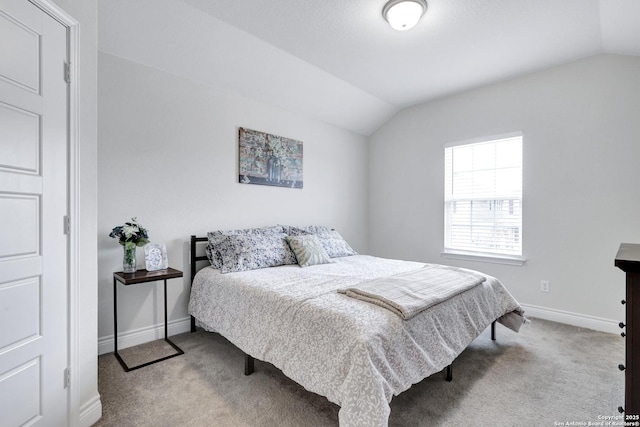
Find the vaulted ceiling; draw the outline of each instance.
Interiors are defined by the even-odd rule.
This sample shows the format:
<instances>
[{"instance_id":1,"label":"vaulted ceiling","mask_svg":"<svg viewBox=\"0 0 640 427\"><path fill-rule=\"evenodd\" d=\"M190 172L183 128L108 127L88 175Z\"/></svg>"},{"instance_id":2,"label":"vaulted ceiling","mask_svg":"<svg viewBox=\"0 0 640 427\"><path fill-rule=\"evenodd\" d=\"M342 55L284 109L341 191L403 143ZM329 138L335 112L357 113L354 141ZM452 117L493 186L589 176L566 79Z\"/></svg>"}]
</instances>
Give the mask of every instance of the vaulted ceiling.
<instances>
[{"instance_id":1,"label":"vaulted ceiling","mask_svg":"<svg viewBox=\"0 0 640 427\"><path fill-rule=\"evenodd\" d=\"M223 87L245 96L302 114L368 136L398 111L406 107L491 83L602 53L640 55L640 0L429 0L426 14L414 29L404 32L392 30L380 14L386 0L333 0L311 1L289 0L99 0L99 43L102 51L200 82Z\"/></svg>"}]
</instances>

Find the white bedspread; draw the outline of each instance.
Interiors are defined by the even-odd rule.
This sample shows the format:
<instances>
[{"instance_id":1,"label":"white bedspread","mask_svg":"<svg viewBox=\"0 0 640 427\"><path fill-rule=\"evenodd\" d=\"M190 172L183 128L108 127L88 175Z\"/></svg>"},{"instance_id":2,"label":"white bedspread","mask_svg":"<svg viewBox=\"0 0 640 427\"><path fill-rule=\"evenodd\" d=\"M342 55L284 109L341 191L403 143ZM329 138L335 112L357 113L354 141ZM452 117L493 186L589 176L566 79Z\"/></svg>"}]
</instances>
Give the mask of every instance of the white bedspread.
<instances>
[{"instance_id":1,"label":"white bedspread","mask_svg":"<svg viewBox=\"0 0 640 427\"><path fill-rule=\"evenodd\" d=\"M308 390L324 396L340 406L339 421L341 427L363 426L374 427L387 425L391 398L414 384L446 367L494 320L503 316L510 317L509 327L517 331L522 322L520 306L497 279L484 275L486 281L422 312L406 321L387 309L352 298L337 292L365 281L418 269L426 264L358 255L335 259L335 263L302 268L292 265L225 274L208 267L198 273L192 286L189 311L206 330L219 332L246 353L258 359L271 363Z\"/></svg>"}]
</instances>

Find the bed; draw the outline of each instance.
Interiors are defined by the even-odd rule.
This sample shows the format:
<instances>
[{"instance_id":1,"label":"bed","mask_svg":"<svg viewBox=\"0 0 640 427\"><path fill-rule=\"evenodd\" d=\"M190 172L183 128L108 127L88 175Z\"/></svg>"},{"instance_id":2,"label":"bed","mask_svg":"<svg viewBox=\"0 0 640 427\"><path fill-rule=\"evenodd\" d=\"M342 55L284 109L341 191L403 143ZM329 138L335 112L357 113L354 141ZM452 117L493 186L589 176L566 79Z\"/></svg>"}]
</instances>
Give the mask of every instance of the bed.
<instances>
[{"instance_id":1,"label":"bed","mask_svg":"<svg viewBox=\"0 0 640 427\"><path fill-rule=\"evenodd\" d=\"M306 389L323 396L340 406L339 423L340 427L371 426L386 426L390 412L389 403L392 398L423 379L446 368L450 379L452 362L482 331L498 322L517 332L524 321L523 310L497 278L475 272L482 276L482 282L445 300L420 311L407 320L387 308L349 296L344 291L380 278L394 277L435 265L415 262L387 259L353 253L346 256L329 257L329 261L302 267L298 263L226 272L215 263L197 271L196 262L208 257L195 255L198 242L208 242L207 249L212 248L210 238L191 236L192 285L189 306L194 331L196 323L205 330L221 334L246 354L245 374L253 372L253 358L271 363ZM236 254L247 252L241 247L252 242L242 238L234 250Z\"/></svg>"}]
</instances>

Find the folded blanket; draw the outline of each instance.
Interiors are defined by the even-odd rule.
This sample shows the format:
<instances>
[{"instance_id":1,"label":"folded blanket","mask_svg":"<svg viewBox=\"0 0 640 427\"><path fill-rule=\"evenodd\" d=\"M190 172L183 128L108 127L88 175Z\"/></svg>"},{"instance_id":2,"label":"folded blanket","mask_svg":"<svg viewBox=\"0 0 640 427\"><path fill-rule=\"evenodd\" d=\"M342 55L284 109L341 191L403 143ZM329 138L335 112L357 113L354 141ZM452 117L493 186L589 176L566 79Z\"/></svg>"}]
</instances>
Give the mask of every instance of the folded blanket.
<instances>
[{"instance_id":1,"label":"folded blanket","mask_svg":"<svg viewBox=\"0 0 640 427\"><path fill-rule=\"evenodd\" d=\"M339 290L339 292L351 297L375 304L390 310L407 320L413 317L420 312L430 307L469 289L485 281L485 277L480 274L459 268L433 264L417 270L363 282L354 287Z\"/></svg>"}]
</instances>

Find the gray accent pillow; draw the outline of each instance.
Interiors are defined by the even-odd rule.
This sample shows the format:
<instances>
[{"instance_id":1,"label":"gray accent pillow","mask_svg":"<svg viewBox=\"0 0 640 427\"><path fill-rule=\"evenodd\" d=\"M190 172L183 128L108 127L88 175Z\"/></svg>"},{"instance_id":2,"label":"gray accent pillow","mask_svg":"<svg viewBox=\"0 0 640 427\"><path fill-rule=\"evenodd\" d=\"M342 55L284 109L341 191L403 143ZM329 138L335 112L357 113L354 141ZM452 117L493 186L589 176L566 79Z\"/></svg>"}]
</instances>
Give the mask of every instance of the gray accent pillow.
<instances>
[{"instance_id":1,"label":"gray accent pillow","mask_svg":"<svg viewBox=\"0 0 640 427\"><path fill-rule=\"evenodd\" d=\"M293 236L288 236L286 239L297 260L300 267L305 267L313 265L332 263L332 261L316 235L310 234L311 235Z\"/></svg>"},{"instance_id":2,"label":"gray accent pillow","mask_svg":"<svg viewBox=\"0 0 640 427\"><path fill-rule=\"evenodd\" d=\"M322 246L331 258L355 255L357 254L337 231L324 226L290 227L289 226L287 235L294 236L307 235L312 234L317 236Z\"/></svg>"}]
</instances>

